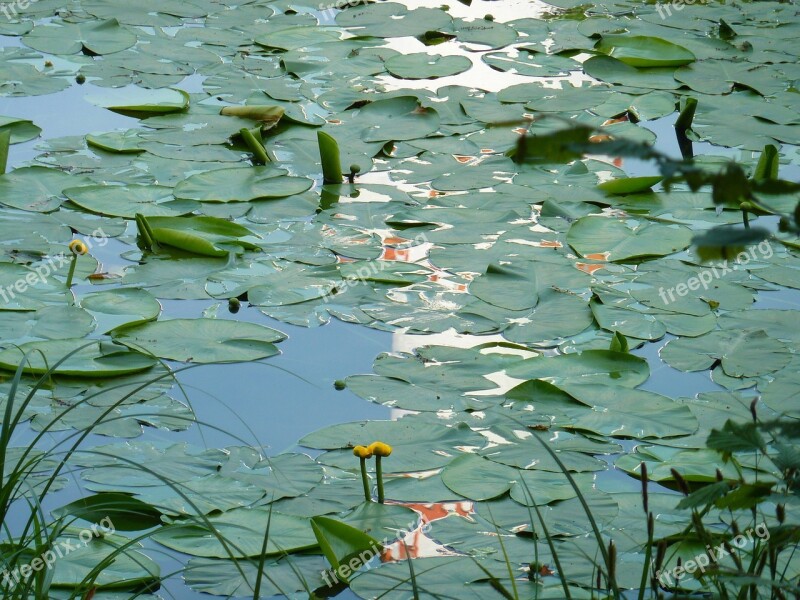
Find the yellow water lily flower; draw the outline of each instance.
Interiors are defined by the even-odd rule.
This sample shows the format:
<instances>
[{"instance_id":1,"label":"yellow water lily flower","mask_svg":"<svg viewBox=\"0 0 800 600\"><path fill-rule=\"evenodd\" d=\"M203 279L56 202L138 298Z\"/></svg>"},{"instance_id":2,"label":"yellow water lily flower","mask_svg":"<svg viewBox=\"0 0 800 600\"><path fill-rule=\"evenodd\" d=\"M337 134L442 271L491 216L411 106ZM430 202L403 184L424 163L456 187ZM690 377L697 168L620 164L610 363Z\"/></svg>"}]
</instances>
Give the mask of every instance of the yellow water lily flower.
<instances>
[{"instance_id":1,"label":"yellow water lily flower","mask_svg":"<svg viewBox=\"0 0 800 600\"><path fill-rule=\"evenodd\" d=\"M391 455L393 449L390 445L379 441L375 441L367 449L374 455L380 457L387 457Z\"/></svg>"},{"instance_id":2,"label":"yellow water lily flower","mask_svg":"<svg viewBox=\"0 0 800 600\"><path fill-rule=\"evenodd\" d=\"M368 459L373 456L373 452L367 447L362 445L358 445L353 448L353 454L358 457L362 459Z\"/></svg>"},{"instance_id":3,"label":"yellow water lily flower","mask_svg":"<svg viewBox=\"0 0 800 600\"><path fill-rule=\"evenodd\" d=\"M76 240L72 240L69 244L69 248L71 252L75 255L85 255L88 251L86 244L80 240Z\"/></svg>"}]
</instances>

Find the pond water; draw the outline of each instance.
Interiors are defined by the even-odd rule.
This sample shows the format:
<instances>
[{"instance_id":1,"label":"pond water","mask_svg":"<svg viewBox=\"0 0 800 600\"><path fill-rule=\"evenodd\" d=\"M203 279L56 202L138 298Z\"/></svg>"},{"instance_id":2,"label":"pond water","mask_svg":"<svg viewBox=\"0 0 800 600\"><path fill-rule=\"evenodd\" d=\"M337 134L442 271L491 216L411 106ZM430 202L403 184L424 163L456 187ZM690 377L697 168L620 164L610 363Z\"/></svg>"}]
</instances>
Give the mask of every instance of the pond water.
<instances>
[{"instance_id":1,"label":"pond water","mask_svg":"<svg viewBox=\"0 0 800 600\"><path fill-rule=\"evenodd\" d=\"M412 519L439 520L430 532L373 560L339 597L376 597L406 575L408 554L445 574L421 579L424 598L447 592L487 597L494 593L468 556L484 558L491 574L527 597L540 587L555 597L562 592L548 548L519 533L539 526L525 506L531 485L560 540L574 594L595 584L581 556L592 542L572 488L534 440L540 436L559 451L630 568L619 586L638 587L646 520L626 519L639 498L640 461L650 466L661 537L686 527L670 467L697 486L713 481L717 465L732 482L730 470L704 446L705 437L729 418L748 418L748 401L764 393L758 409L771 418L797 418L797 340L788 311L799 310L797 237L778 232L778 215L750 217L771 236L770 254L737 269L708 295L693 292L671 307L657 302L655 291L704 272L692 235L742 221L734 205L717 210L708 190L691 196L680 182L674 195L636 180L659 173L652 159L597 155L571 166L509 160L520 134L546 136L570 124L597 128L592 137L644 141L667 160L681 158L674 127L681 97L700 97L693 148L699 164L712 171L734 158L751 173L766 143L776 145L782 180L799 179L796 113L775 80L793 80L793 49L777 50L759 33L783 8L766 2L761 16L744 7L719 7L713 18L694 7L686 30L655 20L653 8L633 1L577 8L578 2L404 2L331 9L294 2L247 2L235 7L207 0L126 7L79 1L55 17L56 2L40 0L21 23L0 24L7 84L0 91L0 114L35 123L39 135L11 146L0 201L12 208L0 216L27 233L6 226L4 285L20 275L10 267L33 265L99 226L112 236L80 262L72 299L54 296L64 280L46 281L19 302L30 320L24 328L6 306L1 365L14 364L17 343L42 350L51 362L89 339L115 340L122 359L99 358L101 377L89 377L86 358L56 383L11 439L13 447L29 444L53 406L69 405L150 355L179 371L166 399L127 413L84 444L115 456L78 459L66 487L43 498L45 511L105 490L135 494L171 523L199 510L149 475L124 476L127 459L179 480L245 558L257 555L270 505L278 516L268 551L269 590L300 593L299 570L317 587L323 562L307 519L327 514L388 542ZM161 597L249 596L252 590L210 535L165 527L144 540L144 554L161 566ZM362 503L353 447L377 436L396 447L386 460L388 505ZM759 74L735 73L727 90L710 89L703 76L748 51L718 38L723 16L766 59L748 55ZM323 185L315 127L338 138L344 172L352 162L362 167L356 185ZM283 172L256 165L239 131L263 125L263 145ZM715 104L726 98L747 124L726 130ZM497 537L499 527L514 554L512 582L502 552L484 539ZM597 183L630 178L634 195L600 193ZM18 536L29 513L19 502L3 520ZM43 448L90 424L72 421L38 444ZM748 477L775 478L775 468L741 459ZM141 212L159 243L149 247L132 212ZM534 544L542 554L539 582L528 580ZM250 105L261 112L221 117L220 107ZM674 547L668 564L693 556L693 545ZM261 106L276 105L286 111L275 128ZM144 296L91 298L97 293L123 288ZM150 577L128 561L121 568L126 578ZM625 333L631 354L616 350L614 332ZM66 588L77 573L63 568L56 579ZM789 581L800 571L794 556L785 561ZM49 183L40 167L70 176ZM776 196L779 208L790 206L797 193ZM727 521L713 512L711 525L720 532ZM648 36L644 42L621 41L622 34ZM70 47L79 31L85 52ZM231 297L241 298L241 309L229 311ZM107 146L85 144L90 133ZM252 446L219 455L213 449ZM158 328L173 319L181 329Z\"/></svg>"}]
</instances>

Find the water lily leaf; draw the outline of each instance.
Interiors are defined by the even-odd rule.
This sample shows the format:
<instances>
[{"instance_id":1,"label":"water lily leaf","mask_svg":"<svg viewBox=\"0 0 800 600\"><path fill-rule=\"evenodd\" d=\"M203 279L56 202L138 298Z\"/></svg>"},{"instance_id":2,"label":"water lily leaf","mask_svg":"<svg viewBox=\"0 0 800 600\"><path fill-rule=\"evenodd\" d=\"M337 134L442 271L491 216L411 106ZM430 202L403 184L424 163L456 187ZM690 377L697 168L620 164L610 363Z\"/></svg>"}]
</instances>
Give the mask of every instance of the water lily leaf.
<instances>
[{"instance_id":1,"label":"water lily leaf","mask_svg":"<svg viewBox=\"0 0 800 600\"><path fill-rule=\"evenodd\" d=\"M266 307L291 305L321 298L327 298L336 287L338 280L331 277L318 274L311 270L296 271L288 269L253 280L253 287L248 289L248 300L252 305Z\"/></svg>"},{"instance_id":2,"label":"water lily leaf","mask_svg":"<svg viewBox=\"0 0 800 600\"><path fill-rule=\"evenodd\" d=\"M83 308L93 314L99 323L99 327L104 333L127 323L156 320L161 311L161 306L157 299L147 291L136 288L122 288L90 294L81 299L80 304Z\"/></svg>"},{"instance_id":3,"label":"water lily leaf","mask_svg":"<svg viewBox=\"0 0 800 600\"><path fill-rule=\"evenodd\" d=\"M549 112L569 112L587 109L603 104L611 95L610 87L603 85L590 85L586 82L580 86L569 85L564 82L560 88L545 87L542 82L530 82L509 86L498 92L498 99L503 102L511 102L526 103L526 107L534 111Z\"/></svg>"},{"instance_id":4,"label":"water lily leaf","mask_svg":"<svg viewBox=\"0 0 800 600\"><path fill-rule=\"evenodd\" d=\"M518 36L517 31L512 27L506 24L486 19L476 19L472 20L458 19L453 19L453 28L458 40L462 42L487 46L491 49L501 48L515 42Z\"/></svg>"},{"instance_id":5,"label":"water lily leaf","mask_svg":"<svg viewBox=\"0 0 800 600\"><path fill-rule=\"evenodd\" d=\"M580 64L570 58L554 54L548 54L537 51L532 48L521 47L510 51L494 52L483 54L481 59L495 70L513 73L523 76L534 77L553 77L567 74L580 68Z\"/></svg>"},{"instance_id":6,"label":"water lily leaf","mask_svg":"<svg viewBox=\"0 0 800 600\"><path fill-rule=\"evenodd\" d=\"M762 330L745 330L734 331L714 331L696 338L684 338L670 341L661 351L661 358L675 368L685 371L697 371L711 368L719 360L724 371L730 377L753 377L778 371L788 365L791 360L791 354L788 346L770 336Z\"/></svg>"},{"instance_id":7,"label":"water lily leaf","mask_svg":"<svg viewBox=\"0 0 800 600\"><path fill-rule=\"evenodd\" d=\"M476 504L476 512L502 529L518 532L536 532L540 527L535 511L509 498ZM575 498L539 507L550 534L554 536L565 535L571 536L584 534L591 526L579 501ZM616 495L587 490L583 495L590 508L593 517L597 523L609 524L618 514L620 509L615 499Z\"/></svg>"},{"instance_id":8,"label":"water lily leaf","mask_svg":"<svg viewBox=\"0 0 800 600\"><path fill-rule=\"evenodd\" d=\"M381 440L393 446L392 456L383 461L383 473L398 473L431 469L443 466L459 454L455 447L481 447L484 442L482 437L463 424L451 427L425 421L420 418L413 419L406 417L398 421L377 421L357 422L331 426L308 435L300 440L301 445L331 450L317 459L324 464L329 464L342 468L358 469L358 459L354 457L348 444L356 445L368 441ZM336 448L345 448L342 450L332 450Z\"/></svg>"},{"instance_id":9,"label":"water lily leaf","mask_svg":"<svg viewBox=\"0 0 800 600\"><path fill-rule=\"evenodd\" d=\"M173 196L171 187L151 185L110 186L108 185L91 185L78 187L70 187L63 190L63 194L72 202L80 207L95 213L132 219L138 212L147 217L158 216L178 216L188 214L199 209L200 204L191 200L176 200Z\"/></svg>"},{"instance_id":10,"label":"water lily leaf","mask_svg":"<svg viewBox=\"0 0 800 600\"><path fill-rule=\"evenodd\" d=\"M764 330L770 337L794 344L800 343L800 333L797 328L793 326L795 315L793 310L761 309L759 310L739 310L722 315L719 322L722 329L728 331L753 330Z\"/></svg>"},{"instance_id":11,"label":"water lily leaf","mask_svg":"<svg viewBox=\"0 0 800 600\"><path fill-rule=\"evenodd\" d=\"M591 410L581 410L571 405L565 406L564 412L574 418L573 425L576 429L614 436L639 438L661 438L687 435L696 431L698 422L688 406L678 403L666 396L643 390L626 388L616 385L604 385L569 382L558 384L559 388L577 400L589 406ZM657 419L652 415L658 415Z\"/></svg>"},{"instance_id":12,"label":"water lily leaf","mask_svg":"<svg viewBox=\"0 0 800 600\"><path fill-rule=\"evenodd\" d=\"M681 46L660 38L647 36L607 35L603 35L599 42L595 45L595 49L634 67L675 67L685 65L693 62L697 59L692 52Z\"/></svg>"},{"instance_id":13,"label":"water lily leaf","mask_svg":"<svg viewBox=\"0 0 800 600\"><path fill-rule=\"evenodd\" d=\"M497 561L476 561L475 557L449 556L448 557L422 558L415 559L414 566L415 576L413 583L409 575L408 566L405 561L394 562L365 572L352 580L351 588L360 597L368 598L381 597L385 600L400 600L416 596L422 600L430 600L455 596L463 600L484 600L503 597L487 584L479 585L473 582L484 581L489 577L480 567L491 569L493 565L497 565L490 572L506 590L512 589L507 570L503 573L506 565ZM535 595L537 591L526 589L524 582L519 581L516 585L526 597ZM549 590L538 590L542 595L550 593L555 597L564 592L560 586Z\"/></svg>"},{"instance_id":14,"label":"water lily leaf","mask_svg":"<svg viewBox=\"0 0 800 600\"><path fill-rule=\"evenodd\" d=\"M362 553L366 553L367 560L383 550L379 541L359 529L332 518L321 516L311 517L310 523L318 543L323 553L334 570L338 570L342 564L347 564L350 569L355 570L364 564L365 560L358 556ZM350 567L350 559L355 559ZM347 582L346 578L342 579Z\"/></svg>"},{"instance_id":15,"label":"water lily leaf","mask_svg":"<svg viewBox=\"0 0 800 600\"><path fill-rule=\"evenodd\" d=\"M590 216L584 217L573 223L567 234L567 241L578 253L587 258L600 257L613 262L622 262L633 259L667 255L687 248L691 244L692 234L688 228L677 225L664 225L639 221L631 223L615 219Z\"/></svg>"},{"instance_id":16,"label":"water lily leaf","mask_svg":"<svg viewBox=\"0 0 800 600\"><path fill-rule=\"evenodd\" d=\"M493 432L499 434L508 442L483 451L482 455L492 461L520 469L537 469L559 473L563 472L561 467L537 440L527 437L520 439L517 433L505 429L493 428ZM565 432L559 432L558 439L543 439L556 454L563 465L571 472L600 471L608 467L604 461L589 455L590 453L605 454L615 453L622 449L619 445L592 441L579 435L571 436ZM505 397L512 397L511 391Z\"/></svg>"},{"instance_id":17,"label":"water lily leaf","mask_svg":"<svg viewBox=\"0 0 800 600\"><path fill-rule=\"evenodd\" d=\"M202 319L177 319L154 322L120 328L111 332L116 341L140 352L169 360L200 363L238 362L257 360L275 355L279 352L273 343L282 341L286 336L278 331L262 325L230 320Z\"/></svg>"},{"instance_id":18,"label":"water lily leaf","mask_svg":"<svg viewBox=\"0 0 800 600\"><path fill-rule=\"evenodd\" d=\"M109 152L128 154L135 154L144 151L138 146L144 140L139 137L139 130L130 129L119 132L110 132L99 134L87 134L85 138L88 145L96 147Z\"/></svg>"},{"instance_id":19,"label":"water lily leaf","mask_svg":"<svg viewBox=\"0 0 800 600\"><path fill-rule=\"evenodd\" d=\"M206 202L244 202L260 199L279 198L299 194L307 190L313 185L313 181L305 178L288 176L286 170L267 165L247 168L231 168L219 169L193 175L181 182L175 187L174 194L176 198Z\"/></svg>"},{"instance_id":20,"label":"water lily leaf","mask_svg":"<svg viewBox=\"0 0 800 600\"><path fill-rule=\"evenodd\" d=\"M664 178L661 176L645 176L641 177L633 177L614 179L598 184L597 188L608 194L617 195L631 194L643 192L648 190Z\"/></svg>"},{"instance_id":21,"label":"water lily leaf","mask_svg":"<svg viewBox=\"0 0 800 600\"><path fill-rule=\"evenodd\" d=\"M646 360L628 353L613 352L608 350L588 350L577 354L567 354L550 357L537 357L526 359L509 366L506 371L509 376L517 378L540 379L551 382L560 387L564 383L593 383L629 387L635 387L646 381L649 375L649 369Z\"/></svg>"},{"instance_id":22,"label":"water lily leaf","mask_svg":"<svg viewBox=\"0 0 800 600\"><path fill-rule=\"evenodd\" d=\"M762 95L767 96L784 90L785 86L779 73L762 65L755 65L749 62L738 63L727 60L704 60L679 68L674 75L675 79L685 84L694 90L703 94L720 95L730 93L737 84L755 91Z\"/></svg>"},{"instance_id":23,"label":"water lily leaf","mask_svg":"<svg viewBox=\"0 0 800 600\"><path fill-rule=\"evenodd\" d=\"M184 91L176 88L166 88L158 90L149 90L142 88L129 86L125 88L120 88L106 91L101 95L88 95L86 100L96 105L118 113L144 117L159 114L164 114L183 111L189 106L190 99L188 94Z\"/></svg>"},{"instance_id":24,"label":"water lily leaf","mask_svg":"<svg viewBox=\"0 0 800 600\"><path fill-rule=\"evenodd\" d=\"M277 124L286 111L281 106L250 105L245 106L228 106L224 107L220 110L220 114L250 119L263 122L265 127L271 127Z\"/></svg>"},{"instance_id":25,"label":"water lily leaf","mask_svg":"<svg viewBox=\"0 0 800 600\"><path fill-rule=\"evenodd\" d=\"M503 337L512 342L534 344L571 336L579 334L592 324L592 314L586 301L580 296L545 289L540 293L538 306L529 314L516 318L503 333Z\"/></svg>"},{"instance_id":26,"label":"water lily leaf","mask_svg":"<svg viewBox=\"0 0 800 600\"><path fill-rule=\"evenodd\" d=\"M0 86L0 96L32 96L50 94L64 90L70 85L68 81L51 73L41 71L31 64L25 63L16 63L8 61L2 61L3 76ZM0 58L4 58L1 53Z\"/></svg>"},{"instance_id":27,"label":"water lily leaf","mask_svg":"<svg viewBox=\"0 0 800 600\"><path fill-rule=\"evenodd\" d=\"M260 591L267 596L299 593L322 586L324 582L321 576L327 566L324 558L319 555L297 555L265 560L262 570L258 558L249 561L194 558L188 561L184 578L189 587L198 592L228 597L247 596L253 594L260 578Z\"/></svg>"},{"instance_id":28,"label":"water lily leaf","mask_svg":"<svg viewBox=\"0 0 800 600\"><path fill-rule=\"evenodd\" d=\"M53 542L54 548L70 548L71 552L65 552L63 557L56 561L50 585L55 589L62 588L74 589L95 574L95 569L102 564L107 565L97 575L94 584L99 591L98 597L106 590L132 590L138 587L154 585L161 579L161 573L158 564L142 552L142 546L126 537L113 533L113 522L110 533L98 528L103 537L93 537L88 543L84 543L85 537L84 530L77 527L69 527ZM106 521L101 524L108 527Z\"/></svg>"},{"instance_id":29,"label":"water lily leaf","mask_svg":"<svg viewBox=\"0 0 800 600\"><path fill-rule=\"evenodd\" d=\"M255 249L259 247L252 242L257 241L254 233L244 226L220 218L200 216L174 217L155 216L146 218L150 231L156 242L204 256L219 257L228 256L231 251L239 252L242 248L247 249Z\"/></svg>"},{"instance_id":30,"label":"water lily leaf","mask_svg":"<svg viewBox=\"0 0 800 600\"><path fill-rule=\"evenodd\" d=\"M510 265L492 265L487 268L486 272L470 284L470 292L477 297L493 305L511 310L521 310L533 308L538 303L537 282L535 272L531 267L526 269Z\"/></svg>"},{"instance_id":31,"label":"water lily leaf","mask_svg":"<svg viewBox=\"0 0 800 600\"><path fill-rule=\"evenodd\" d=\"M652 340L659 340L666 332L666 327L655 316L643 313L637 310L611 304L606 304L593 300L590 305L593 314L599 326L608 331L639 339Z\"/></svg>"},{"instance_id":32,"label":"water lily leaf","mask_svg":"<svg viewBox=\"0 0 800 600\"><path fill-rule=\"evenodd\" d=\"M95 328L95 323L90 314L76 306L56 305L48 305L33 311L20 311L12 310L0 311L0 335L5 342L17 342L28 341L32 338L47 339L66 339L91 333Z\"/></svg>"},{"instance_id":33,"label":"water lily leaf","mask_svg":"<svg viewBox=\"0 0 800 600\"><path fill-rule=\"evenodd\" d=\"M560 501L568 500L576 497L576 492L563 473L556 473L540 470L519 470L516 484L511 488L510 495L513 500L525 506L546 505ZM590 473L578 473L571 475L580 489L586 489L591 488L594 475Z\"/></svg>"},{"instance_id":34,"label":"water lily leaf","mask_svg":"<svg viewBox=\"0 0 800 600\"><path fill-rule=\"evenodd\" d=\"M494 524L477 515L470 515L468 519L456 514L451 514L445 518L437 519L431 525L429 536L437 542L445 547L466 555L486 561L493 560L505 564L505 557L525 555L535 550L533 538L520 536L498 529ZM538 554L538 560L542 563L549 561L545 550L540 550Z\"/></svg>"},{"instance_id":35,"label":"water lily leaf","mask_svg":"<svg viewBox=\"0 0 800 600\"><path fill-rule=\"evenodd\" d=\"M38 137L42 130L30 120L4 116L0 116L0 134L7 131L10 132L10 143L13 144L21 143Z\"/></svg>"},{"instance_id":36,"label":"water lily leaf","mask_svg":"<svg viewBox=\"0 0 800 600\"><path fill-rule=\"evenodd\" d=\"M265 555L272 555L288 553L317 547L317 543L309 523L309 519L280 513L264 507L234 509L217 516L207 517L216 533L212 533L204 522L198 520L184 523L178 522L169 528L163 528L152 535L152 539L169 548L194 556L221 558L240 558L262 556L262 547L269 528ZM225 546L220 542L217 535L226 541Z\"/></svg>"},{"instance_id":37,"label":"water lily leaf","mask_svg":"<svg viewBox=\"0 0 800 600\"><path fill-rule=\"evenodd\" d=\"M42 374L71 352L75 352L54 370L55 374L77 377L113 377L147 370L156 364L156 360L137 352L131 352L118 345L106 342L93 342L83 339L63 339L37 342L29 342L0 351L0 367L9 370L15 370L22 361L24 354L29 353L24 371L33 374Z\"/></svg>"},{"instance_id":38,"label":"water lily leaf","mask_svg":"<svg viewBox=\"0 0 800 600\"><path fill-rule=\"evenodd\" d=\"M440 119L435 110L421 106L417 98L412 96L401 96L372 102L361 108L355 117L359 127L362 127L361 139L366 142L378 142L408 140L424 137L436 131L439 127ZM336 130L331 132L336 138Z\"/></svg>"},{"instance_id":39,"label":"water lily leaf","mask_svg":"<svg viewBox=\"0 0 800 600\"><path fill-rule=\"evenodd\" d=\"M387 70L393 75L402 79L431 79L450 76L465 72L472 66L471 60L463 56L441 55L422 53L413 53L411 54L400 54L389 59L385 64Z\"/></svg>"},{"instance_id":40,"label":"water lily leaf","mask_svg":"<svg viewBox=\"0 0 800 600\"><path fill-rule=\"evenodd\" d=\"M672 67L637 68L609 56L594 56L583 63L584 72L591 77L608 83L638 88L665 90L677 89L681 84L672 76L676 68Z\"/></svg>"},{"instance_id":41,"label":"water lily leaf","mask_svg":"<svg viewBox=\"0 0 800 600\"><path fill-rule=\"evenodd\" d=\"M24 210L39 212L50 212L56 209L63 201L62 190L67 187L85 185L92 182L85 177L67 174L59 170L37 166L19 168L0 176L0 200L3 204Z\"/></svg>"},{"instance_id":42,"label":"water lily leaf","mask_svg":"<svg viewBox=\"0 0 800 600\"><path fill-rule=\"evenodd\" d=\"M796 418L800 415L800 409L798 409L798 397L800 393L800 370L796 354L787 367L773 374L774 379L768 383L758 382L758 388L762 392L761 399L765 404L780 414Z\"/></svg>"},{"instance_id":43,"label":"water lily leaf","mask_svg":"<svg viewBox=\"0 0 800 600\"><path fill-rule=\"evenodd\" d=\"M508 492L519 478L517 470L494 462L473 454L465 454L456 458L445 467L441 475L443 481L447 487L460 496L480 501L496 498Z\"/></svg>"},{"instance_id":44,"label":"water lily leaf","mask_svg":"<svg viewBox=\"0 0 800 600\"><path fill-rule=\"evenodd\" d=\"M393 2L385 2L378 4L351 6L337 13L335 19L338 25L352 29L359 35L364 35L378 37L413 37L423 34L428 31L441 31L447 29L451 26L452 20L448 14L440 9L422 8L408 9L404 4Z\"/></svg>"},{"instance_id":45,"label":"water lily leaf","mask_svg":"<svg viewBox=\"0 0 800 600\"><path fill-rule=\"evenodd\" d=\"M137 40L136 35L124 27L114 18L105 20L71 23L57 21L36 25L33 30L22 38L24 43L30 47L45 53L66 55L73 54L83 51L92 54L104 55L122 51L135 45Z\"/></svg>"},{"instance_id":46,"label":"water lily leaf","mask_svg":"<svg viewBox=\"0 0 800 600\"><path fill-rule=\"evenodd\" d=\"M102 523L104 519L108 519L113 523L116 530L125 531L137 531L151 528L161 524L161 513L146 503L126 494L111 492L102 492L74 501L51 512L56 517L73 516L94 523Z\"/></svg>"}]
</instances>

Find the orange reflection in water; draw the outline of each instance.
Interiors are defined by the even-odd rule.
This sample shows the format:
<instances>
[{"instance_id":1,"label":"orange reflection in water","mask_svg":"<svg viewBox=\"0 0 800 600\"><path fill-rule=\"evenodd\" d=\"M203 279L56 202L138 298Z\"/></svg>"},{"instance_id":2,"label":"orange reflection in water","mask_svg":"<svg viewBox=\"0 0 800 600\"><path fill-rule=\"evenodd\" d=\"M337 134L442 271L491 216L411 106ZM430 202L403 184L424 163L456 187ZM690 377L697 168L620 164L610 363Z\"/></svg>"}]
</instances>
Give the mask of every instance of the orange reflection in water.
<instances>
[{"instance_id":1,"label":"orange reflection in water","mask_svg":"<svg viewBox=\"0 0 800 600\"><path fill-rule=\"evenodd\" d=\"M582 263L578 262L574 264L578 269L590 275L599 270L605 268L605 265L593 263Z\"/></svg>"},{"instance_id":2,"label":"orange reflection in water","mask_svg":"<svg viewBox=\"0 0 800 600\"><path fill-rule=\"evenodd\" d=\"M446 518L454 514L468 519L474 512L474 503L470 501L461 501L459 502L416 503L394 503L412 509L420 515L420 525L412 531L406 534L403 539L386 546L381 555L381 562L391 562L413 558L449 555L455 555L432 540L425 533L426 525L434 521Z\"/></svg>"}]
</instances>

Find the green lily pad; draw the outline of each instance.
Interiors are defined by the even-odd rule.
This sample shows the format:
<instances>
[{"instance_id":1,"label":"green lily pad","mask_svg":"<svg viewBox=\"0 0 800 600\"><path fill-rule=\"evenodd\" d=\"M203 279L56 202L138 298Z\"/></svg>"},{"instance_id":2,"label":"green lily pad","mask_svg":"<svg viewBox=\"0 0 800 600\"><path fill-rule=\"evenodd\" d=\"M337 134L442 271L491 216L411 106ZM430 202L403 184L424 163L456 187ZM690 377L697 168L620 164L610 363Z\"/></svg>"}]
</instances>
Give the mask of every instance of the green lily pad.
<instances>
[{"instance_id":1,"label":"green lily pad","mask_svg":"<svg viewBox=\"0 0 800 600\"><path fill-rule=\"evenodd\" d=\"M447 56L423 53L414 53L412 54L401 54L393 57L385 63L387 70L393 75L402 79L431 79L456 75L466 71L473 65L468 58L461 56Z\"/></svg>"},{"instance_id":2,"label":"green lily pad","mask_svg":"<svg viewBox=\"0 0 800 600\"><path fill-rule=\"evenodd\" d=\"M190 200L176 200L172 194L172 188L164 186L148 185L114 186L102 185L92 185L88 186L64 188L63 193L71 202L85 209L98 214L123 217L133 219L138 212L147 217L158 216L178 216L188 214L198 209L200 204Z\"/></svg>"},{"instance_id":3,"label":"green lily pad","mask_svg":"<svg viewBox=\"0 0 800 600\"><path fill-rule=\"evenodd\" d=\"M41 133L41 129L29 120L12 117L0 116L0 134L6 131L10 131L10 143L15 144L25 142L38 137Z\"/></svg>"},{"instance_id":4,"label":"green lily pad","mask_svg":"<svg viewBox=\"0 0 800 600\"><path fill-rule=\"evenodd\" d=\"M281 341L287 337L279 331L261 325L237 321L200 318L202 319L177 319L160 321L125 327L112 331L112 335L116 341L142 353L169 360L200 363L240 362L263 359L280 353L273 343Z\"/></svg>"},{"instance_id":5,"label":"green lily pad","mask_svg":"<svg viewBox=\"0 0 800 600\"><path fill-rule=\"evenodd\" d=\"M614 262L620 262L657 256L665 256L685 249L691 244L692 234L688 228L677 225L664 225L639 221L634 223L609 218L590 216L584 217L573 223L567 234L567 242L585 258L599 258Z\"/></svg>"},{"instance_id":6,"label":"green lily pad","mask_svg":"<svg viewBox=\"0 0 800 600\"><path fill-rule=\"evenodd\" d=\"M178 523L169 528L162 529L153 534L152 539L167 547L193 556L223 558L240 558L288 553L315 548L317 544L308 519L280 513L264 507L235 509L207 519L214 532L201 520L184 524ZM264 553L262 549L268 531L268 538ZM224 546L217 536L225 540Z\"/></svg>"},{"instance_id":7,"label":"green lily pad","mask_svg":"<svg viewBox=\"0 0 800 600\"><path fill-rule=\"evenodd\" d=\"M25 210L37 212L50 212L56 209L63 201L62 190L68 187L86 185L92 182L85 177L67 174L59 170L35 166L16 169L0 176L0 202L8 206Z\"/></svg>"},{"instance_id":8,"label":"green lily pad","mask_svg":"<svg viewBox=\"0 0 800 600\"><path fill-rule=\"evenodd\" d=\"M594 56L583 63L584 72L591 77L607 83L646 89L666 90L677 89L681 84L672 76L676 68L672 67L637 68L609 56Z\"/></svg>"},{"instance_id":9,"label":"green lily pad","mask_svg":"<svg viewBox=\"0 0 800 600\"><path fill-rule=\"evenodd\" d=\"M693 62L697 59L692 52L681 46L660 38L647 36L603 35L595 47L597 50L634 67L679 67Z\"/></svg>"},{"instance_id":10,"label":"green lily pad","mask_svg":"<svg viewBox=\"0 0 800 600\"><path fill-rule=\"evenodd\" d=\"M135 87L131 88L121 88L110 91L106 91L101 95L93 95L87 96L86 100L94 104L115 112L140 116L150 116L183 111L187 109L190 100L189 96L185 91L174 88L168 88L157 90L147 90L142 88Z\"/></svg>"},{"instance_id":11,"label":"green lily pad","mask_svg":"<svg viewBox=\"0 0 800 600\"><path fill-rule=\"evenodd\" d=\"M24 373L41 374L54 367L54 374L76 377L114 377L143 371L155 366L156 360L137 352L128 351L121 346L107 342L93 342L83 339L64 339L36 342L29 342L0 351L0 367L9 370L15 370L22 361L25 354L29 353L24 368ZM56 363L73 352L66 360L56 367Z\"/></svg>"},{"instance_id":12,"label":"green lily pad","mask_svg":"<svg viewBox=\"0 0 800 600\"><path fill-rule=\"evenodd\" d=\"M261 199L279 198L299 194L309 189L314 183L309 179L285 175L288 171L271 166L258 166L247 168L233 168L219 169L193 175L181 182L175 187L174 194L178 199L206 202L244 202Z\"/></svg>"},{"instance_id":13,"label":"green lily pad","mask_svg":"<svg viewBox=\"0 0 800 600\"><path fill-rule=\"evenodd\" d=\"M670 341L661 351L662 358L673 367L686 371L696 371L711 368L715 362L720 361L724 372L731 377L752 377L771 373L780 370L790 363L792 355L787 345L771 337L762 330L745 330L731 331L714 331L696 338L686 338Z\"/></svg>"},{"instance_id":14,"label":"green lily pad","mask_svg":"<svg viewBox=\"0 0 800 600\"><path fill-rule=\"evenodd\" d=\"M101 330L105 332L128 323L155 320L161 312L161 306L157 299L147 291L135 288L125 288L93 293L81 299L80 303L82 307L94 315L99 321Z\"/></svg>"},{"instance_id":15,"label":"green lily pad","mask_svg":"<svg viewBox=\"0 0 800 600\"><path fill-rule=\"evenodd\" d=\"M608 194L617 195L640 193L649 190L664 178L661 176L645 176L643 177L634 177L614 179L598 184L597 188Z\"/></svg>"},{"instance_id":16,"label":"green lily pad","mask_svg":"<svg viewBox=\"0 0 800 600\"><path fill-rule=\"evenodd\" d=\"M649 373L647 362L641 358L630 354L605 350L588 350L577 354L567 354L550 357L538 357L530 358L509 366L506 371L509 376L517 378L540 379L551 382L558 386L564 383L601 383L634 388L647 380Z\"/></svg>"},{"instance_id":17,"label":"green lily pad","mask_svg":"<svg viewBox=\"0 0 800 600\"><path fill-rule=\"evenodd\" d=\"M193 216L177 217L161 216L145 217L156 242L177 248L192 253L204 256L217 257L227 256L232 252L239 252L243 249L257 249L255 234L248 228L217 217Z\"/></svg>"},{"instance_id":18,"label":"green lily pad","mask_svg":"<svg viewBox=\"0 0 800 600\"><path fill-rule=\"evenodd\" d=\"M106 55L122 51L135 45L137 40L136 35L120 24L115 18L104 20L97 20L73 23L57 22L39 24L29 33L22 38L27 46L48 54L61 54L68 55L77 53L85 50L92 54Z\"/></svg>"}]
</instances>

